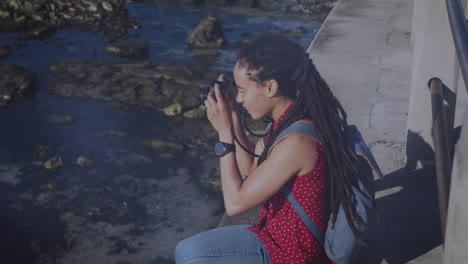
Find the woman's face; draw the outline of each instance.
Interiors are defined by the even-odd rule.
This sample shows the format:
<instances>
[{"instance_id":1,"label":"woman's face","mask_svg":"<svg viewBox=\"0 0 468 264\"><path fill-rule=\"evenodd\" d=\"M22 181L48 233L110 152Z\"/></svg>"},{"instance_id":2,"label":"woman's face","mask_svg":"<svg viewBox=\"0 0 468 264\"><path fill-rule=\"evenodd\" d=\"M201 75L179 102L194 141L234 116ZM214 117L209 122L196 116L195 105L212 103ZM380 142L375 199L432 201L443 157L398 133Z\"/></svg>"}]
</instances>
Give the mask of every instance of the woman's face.
<instances>
[{"instance_id":1,"label":"woman's face","mask_svg":"<svg viewBox=\"0 0 468 264\"><path fill-rule=\"evenodd\" d=\"M234 68L234 73L233 73L236 85L238 88L238 95L237 93L236 101L244 107L254 120L257 120L271 113L269 103L269 98L266 92L266 87L262 86L256 82L249 79L250 78L247 66L241 65L238 61ZM250 74L255 74L255 72L250 72Z\"/></svg>"}]
</instances>

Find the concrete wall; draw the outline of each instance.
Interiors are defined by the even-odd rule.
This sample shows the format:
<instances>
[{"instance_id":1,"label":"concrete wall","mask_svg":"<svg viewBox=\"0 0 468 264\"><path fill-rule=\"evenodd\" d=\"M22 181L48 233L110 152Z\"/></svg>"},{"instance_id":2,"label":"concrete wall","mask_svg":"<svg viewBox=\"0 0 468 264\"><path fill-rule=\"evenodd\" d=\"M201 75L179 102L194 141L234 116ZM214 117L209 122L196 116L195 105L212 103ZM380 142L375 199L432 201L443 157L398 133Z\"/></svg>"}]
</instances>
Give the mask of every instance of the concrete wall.
<instances>
[{"instance_id":1,"label":"concrete wall","mask_svg":"<svg viewBox=\"0 0 468 264\"><path fill-rule=\"evenodd\" d=\"M444 264L466 263L468 258L468 174L468 126L464 126L461 137L455 149L455 158L453 164L453 169L449 202L449 206L445 241L444 256ZM468 106L465 111L464 124L468 124Z\"/></svg>"},{"instance_id":2,"label":"concrete wall","mask_svg":"<svg viewBox=\"0 0 468 264\"><path fill-rule=\"evenodd\" d=\"M419 167L428 161L434 161L432 131L432 115L430 91L427 85L430 78L437 77L441 79L446 86L456 93L459 88L459 69L445 3L445 1L437 0L414 0L414 6L412 30L413 60L411 79L410 98L407 125L408 130L407 141L407 163L408 167Z\"/></svg>"},{"instance_id":3,"label":"concrete wall","mask_svg":"<svg viewBox=\"0 0 468 264\"><path fill-rule=\"evenodd\" d=\"M456 127L468 123L468 102L466 88L460 73L448 17L445 1L437 0L415 0L412 29L413 61L411 80L410 102L408 115L407 158L408 167L419 167L427 164L434 159L432 132L432 114L430 92L427 86L428 80L433 77L439 77L449 89L456 94L456 99L452 124ZM468 128L465 125L455 150L452 175L443 259L445 264L460 263L466 263L468 255ZM466 15L467 0L461 0Z\"/></svg>"}]
</instances>

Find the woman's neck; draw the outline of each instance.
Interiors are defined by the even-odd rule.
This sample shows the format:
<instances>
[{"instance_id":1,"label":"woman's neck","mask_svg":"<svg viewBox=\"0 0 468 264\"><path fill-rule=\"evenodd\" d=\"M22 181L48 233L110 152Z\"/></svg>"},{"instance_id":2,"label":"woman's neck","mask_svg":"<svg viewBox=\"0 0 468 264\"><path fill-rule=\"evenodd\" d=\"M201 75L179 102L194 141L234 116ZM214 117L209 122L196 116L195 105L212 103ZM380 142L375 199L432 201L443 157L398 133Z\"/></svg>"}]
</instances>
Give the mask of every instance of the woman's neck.
<instances>
[{"instance_id":1,"label":"woman's neck","mask_svg":"<svg viewBox=\"0 0 468 264\"><path fill-rule=\"evenodd\" d=\"M280 99L279 100L272 112L272 117L274 121L277 121L286 110L294 101L295 100L288 98L284 97Z\"/></svg>"}]
</instances>

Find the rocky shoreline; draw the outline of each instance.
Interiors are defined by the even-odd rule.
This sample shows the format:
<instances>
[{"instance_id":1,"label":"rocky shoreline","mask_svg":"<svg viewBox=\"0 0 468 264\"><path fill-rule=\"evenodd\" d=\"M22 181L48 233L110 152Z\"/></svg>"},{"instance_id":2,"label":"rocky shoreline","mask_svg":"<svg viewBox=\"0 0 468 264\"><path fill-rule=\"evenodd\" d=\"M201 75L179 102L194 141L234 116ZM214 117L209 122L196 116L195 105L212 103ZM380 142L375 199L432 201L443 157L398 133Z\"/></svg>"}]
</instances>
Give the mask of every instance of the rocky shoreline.
<instances>
[{"instance_id":1,"label":"rocky shoreline","mask_svg":"<svg viewBox=\"0 0 468 264\"><path fill-rule=\"evenodd\" d=\"M0 32L22 32L24 38L28 39L35 38L45 38L53 35L56 30L71 27L78 27L84 30L89 31L102 32L107 35L115 37L120 37L126 34L128 28L138 29L141 27L135 20L129 16L128 11L124 5L124 1L118 0L93 1L87 0L33 0L29 1L21 0L8 0L0 2Z\"/></svg>"},{"instance_id":2,"label":"rocky shoreline","mask_svg":"<svg viewBox=\"0 0 468 264\"><path fill-rule=\"evenodd\" d=\"M58 29L77 27L86 31L100 32L111 37L118 38L124 36L129 28L137 30L142 27L134 18L130 17L125 4L139 2L152 3L156 4L160 1L140 0L103 0L99 1L81 0L6 0L0 2L0 32L22 32L25 39L36 38L40 39L50 37ZM234 0L176 0L176 2L195 5L212 4L228 6L238 6L256 8L262 10L272 10L284 12L288 14L300 14L318 17L323 20L334 5L336 0Z\"/></svg>"},{"instance_id":3,"label":"rocky shoreline","mask_svg":"<svg viewBox=\"0 0 468 264\"><path fill-rule=\"evenodd\" d=\"M18 64L0 63L0 111L14 104L34 99L40 81L47 80L44 85L45 93L65 98L90 98L99 100L119 111L163 113L165 124L172 128L174 132L164 136L133 133L117 127L78 136L89 141L104 141L106 145L98 150L92 149L92 143L81 148L71 142L59 141L55 146L46 140L28 148L36 148L29 154L32 160L12 158L0 148L0 187L7 183L12 193L0 195L5 202L0 209L7 213L6 227L23 213L28 211L28 217L47 222L27 224L25 242L17 247L31 250L36 263L50 263L58 259L64 263L83 263L93 259L97 263L149 263L173 263L172 256L174 247L180 239L218 225L222 212L222 198L219 174L219 163L212 151L212 143L217 140L216 134L206 118L205 107L200 104L199 88L206 86L221 73L232 77L232 72L213 68L205 64L152 61L148 42L126 40L128 29L140 30L141 25L127 13L126 3L143 2L154 5L161 1L85 0L8 0L0 2L0 33L14 33L18 41L48 40L57 30L73 27L105 36L106 52L116 57L111 59L89 58L61 60L49 65L44 72L34 72ZM285 0L181 0L177 2L196 6L206 4L229 6L233 5L317 16L327 14L334 1L314 0L307 1ZM223 49L235 47L238 43L226 39L222 20L214 16L206 16L185 41L193 56L218 54ZM40 126L53 126L70 133L85 121L64 111L46 115ZM308 30L299 26L283 30L271 26L267 31L278 32L294 39L302 39ZM20 49L0 42L0 60L6 60ZM249 127L256 133L262 132L266 125L262 122L249 122ZM50 213L49 218L40 218L43 209ZM242 41L249 41L250 35L244 33ZM154 249L158 249L158 258L154 260ZM28 210L35 206L41 206L40 210ZM158 167L158 163L168 163Z\"/></svg>"}]
</instances>

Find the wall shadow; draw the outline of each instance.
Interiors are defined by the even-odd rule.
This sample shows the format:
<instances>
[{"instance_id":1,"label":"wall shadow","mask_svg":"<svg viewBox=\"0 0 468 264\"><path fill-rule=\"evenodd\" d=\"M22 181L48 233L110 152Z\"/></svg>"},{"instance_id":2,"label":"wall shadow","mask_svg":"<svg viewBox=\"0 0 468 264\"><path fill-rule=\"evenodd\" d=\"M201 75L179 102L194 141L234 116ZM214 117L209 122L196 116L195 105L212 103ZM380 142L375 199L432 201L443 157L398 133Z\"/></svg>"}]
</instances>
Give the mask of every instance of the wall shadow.
<instances>
[{"instance_id":1,"label":"wall shadow","mask_svg":"<svg viewBox=\"0 0 468 264\"><path fill-rule=\"evenodd\" d=\"M383 260L390 264L406 263L430 251L442 244L439 208L438 204L437 183L434 166L417 170L411 170L407 168L400 169L385 176L383 180L375 182L376 191L381 197L377 199L380 215L380 222L370 228L368 236L368 246L362 249L357 263L381 264Z\"/></svg>"}]
</instances>

